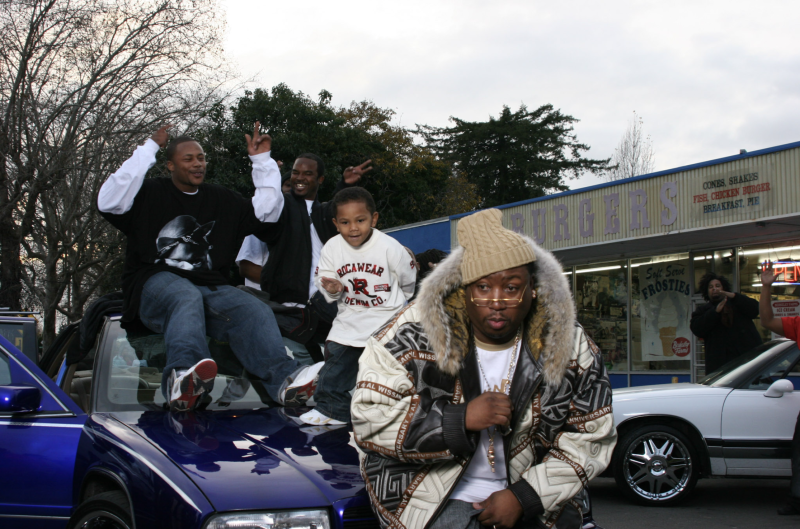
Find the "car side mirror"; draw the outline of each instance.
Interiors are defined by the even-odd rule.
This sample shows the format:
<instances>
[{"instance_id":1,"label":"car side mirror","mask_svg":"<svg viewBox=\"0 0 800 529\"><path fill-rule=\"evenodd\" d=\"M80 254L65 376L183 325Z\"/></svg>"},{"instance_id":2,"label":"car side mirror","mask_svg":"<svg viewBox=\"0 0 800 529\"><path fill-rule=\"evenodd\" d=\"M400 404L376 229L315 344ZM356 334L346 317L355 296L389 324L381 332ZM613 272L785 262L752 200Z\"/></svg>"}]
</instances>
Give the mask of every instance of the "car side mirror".
<instances>
[{"instance_id":1,"label":"car side mirror","mask_svg":"<svg viewBox=\"0 0 800 529\"><path fill-rule=\"evenodd\" d=\"M5 386L0 386L0 413L4 412L9 413L26 413L35 411L39 408L41 401L41 394L40 389L34 386L18 385L7 385Z\"/></svg>"},{"instance_id":2,"label":"car side mirror","mask_svg":"<svg viewBox=\"0 0 800 529\"><path fill-rule=\"evenodd\" d=\"M786 393L790 393L794 391L794 387L793 383L789 380L785 379L781 379L776 381L768 388L764 394L765 397L774 398L778 398L782 397Z\"/></svg>"}]
</instances>

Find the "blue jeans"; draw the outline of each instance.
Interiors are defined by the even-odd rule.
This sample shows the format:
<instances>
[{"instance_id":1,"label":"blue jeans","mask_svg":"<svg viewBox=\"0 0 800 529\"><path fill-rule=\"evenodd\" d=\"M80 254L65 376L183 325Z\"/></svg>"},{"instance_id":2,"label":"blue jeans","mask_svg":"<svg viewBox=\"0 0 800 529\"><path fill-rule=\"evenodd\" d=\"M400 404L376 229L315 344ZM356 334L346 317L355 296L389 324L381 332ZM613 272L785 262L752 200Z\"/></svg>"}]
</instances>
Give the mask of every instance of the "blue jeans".
<instances>
[{"instance_id":1,"label":"blue jeans","mask_svg":"<svg viewBox=\"0 0 800 529\"><path fill-rule=\"evenodd\" d=\"M286 337L283 337L284 346L290 350L294 359L301 365L312 365L315 363L310 354L306 346L291 339Z\"/></svg>"},{"instance_id":2,"label":"blue jeans","mask_svg":"<svg viewBox=\"0 0 800 529\"><path fill-rule=\"evenodd\" d=\"M300 365L286 354L280 332L271 309L255 297L228 285L209 287L195 285L189 280L169 272L159 272L146 281L142 291L139 313L141 321L153 331L164 334L167 358L162 380L162 391L168 400L167 380L173 369L187 369L202 360L211 357L206 340L206 335L229 344L234 354L248 372L261 379L270 397L277 401L281 384Z\"/></svg>"},{"instance_id":3,"label":"blue jeans","mask_svg":"<svg viewBox=\"0 0 800 529\"><path fill-rule=\"evenodd\" d=\"M314 396L317 410L328 417L343 422L351 422L350 413L351 395L350 391L354 389L356 383L358 370L358 360L364 349L340 344L329 340L325 345L326 351L325 355L326 359L325 364L320 371L318 383Z\"/></svg>"}]
</instances>

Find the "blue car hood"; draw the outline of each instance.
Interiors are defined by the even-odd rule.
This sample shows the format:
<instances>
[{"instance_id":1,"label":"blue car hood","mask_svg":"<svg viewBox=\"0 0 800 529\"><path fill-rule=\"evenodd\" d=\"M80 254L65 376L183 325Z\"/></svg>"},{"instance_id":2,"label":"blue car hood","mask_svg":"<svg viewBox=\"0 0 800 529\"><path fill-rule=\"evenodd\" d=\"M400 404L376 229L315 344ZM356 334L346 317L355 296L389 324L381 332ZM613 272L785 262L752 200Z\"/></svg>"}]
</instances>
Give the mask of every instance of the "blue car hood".
<instances>
[{"instance_id":1,"label":"blue car hood","mask_svg":"<svg viewBox=\"0 0 800 529\"><path fill-rule=\"evenodd\" d=\"M172 414L162 411L126 412L112 414L162 451L196 483L217 511L327 507L339 500L364 493L364 484L360 474L358 454L351 440L351 431L346 427L330 430L320 427L301 427L280 409L205 411L193 413Z\"/></svg>"}]
</instances>

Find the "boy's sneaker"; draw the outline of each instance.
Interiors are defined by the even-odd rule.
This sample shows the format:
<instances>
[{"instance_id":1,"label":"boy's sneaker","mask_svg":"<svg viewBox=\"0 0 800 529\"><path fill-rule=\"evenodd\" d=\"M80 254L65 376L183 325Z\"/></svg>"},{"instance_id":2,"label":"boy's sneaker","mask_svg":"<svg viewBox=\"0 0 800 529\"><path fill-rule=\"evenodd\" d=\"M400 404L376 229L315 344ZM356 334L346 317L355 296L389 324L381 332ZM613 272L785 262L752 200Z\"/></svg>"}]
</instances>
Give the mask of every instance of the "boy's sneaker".
<instances>
[{"instance_id":1,"label":"boy's sneaker","mask_svg":"<svg viewBox=\"0 0 800 529\"><path fill-rule=\"evenodd\" d=\"M170 376L168 382L170 390L169 399L170 410L174 412L192 410L196 406L198 398L205 393L210 393L213 388L214 382L217 372L217 365L212 359L204 359L180 375L174 370Z\"/></svg>"},{"instance_id":2,"label":"boy's sneaker","mask_svg":"<svg viewBox=\"0 0 800 529\"><path fill-rule=\"evenodd\" d=\"M310 366L302 366L286 379L283 384L280 391L280 404L291 407L308 405L314 394L317 385L319 372L324 365L324 362L319 362Z\"/></svg>"},{"instance_id":3,"label":"boy's sneaker","mask_svg":"<svg viewBox=\"0 0 800 529\"><path fill-rule=\"evenodd\" d=\"M347 424L347 423L326 416L317 410L315 409L304 414L299 417L305 424L316 426L326 425L329 426L342 426Z\"/></svg>"}]
</instances>

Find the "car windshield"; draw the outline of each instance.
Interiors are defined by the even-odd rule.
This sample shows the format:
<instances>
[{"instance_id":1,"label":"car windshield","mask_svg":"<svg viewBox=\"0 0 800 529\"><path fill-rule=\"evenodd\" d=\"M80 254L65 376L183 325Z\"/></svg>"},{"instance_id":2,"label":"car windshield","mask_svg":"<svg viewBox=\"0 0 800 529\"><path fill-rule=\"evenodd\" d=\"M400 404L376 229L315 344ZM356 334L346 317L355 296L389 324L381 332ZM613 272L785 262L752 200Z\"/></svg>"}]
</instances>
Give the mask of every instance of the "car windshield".
<instances>
[{"instance_id":1,"label":"car windshield","mask_svg":"<svg viewBox=\"0 0 800 529\"><path fill-rule=\"evenodd\" d=\"M163 410L165 402L161 389L163 371L166 364L166 354L163 335L150 333L129 333L121 327L119 321L109 321L103 345L96 358L95 367L98 372L94 378L98 387L95 411ZM267 394L260 380L250 376L235 357L227 343L207 338L212 357L218 364L218 373L211 396L201 401L200 407L210 409L250 409L268 407L274 403Z\"/></svg>"},{"instance_id":2,"label":"car windshield","mask_svg":"<svg viewBox=\"0 0 800 529\"><path fill-rule=\"evenodd\" d=\"M741 377L764 362L763 355L773 356L771 352L783 351L791 342L784 340L773 340L756 347L740 355L698 381L698 383L705 385L719 387L734 387Z\"/></svg>"}]
</instances>

